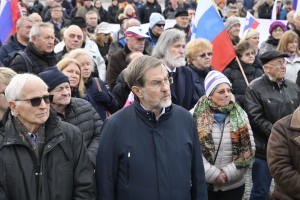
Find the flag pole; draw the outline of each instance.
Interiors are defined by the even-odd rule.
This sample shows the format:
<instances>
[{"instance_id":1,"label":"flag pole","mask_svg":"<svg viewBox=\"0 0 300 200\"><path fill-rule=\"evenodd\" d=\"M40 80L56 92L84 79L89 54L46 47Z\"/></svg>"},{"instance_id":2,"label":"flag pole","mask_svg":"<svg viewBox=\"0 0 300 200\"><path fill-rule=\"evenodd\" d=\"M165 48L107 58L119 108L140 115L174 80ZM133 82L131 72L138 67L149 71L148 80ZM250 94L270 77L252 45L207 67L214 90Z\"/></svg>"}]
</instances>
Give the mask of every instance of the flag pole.
<instances>
[{"instance_id":1,"label":"flag pole","mask_svg":"<svg viewBox=\"0 0 300 200\"><path fill-rule=\"evenodd\" d=\"M248 87L249 83L248 80L245 74L242 66L238 57L237 55L236 57L236 61L237 61L242 74L245 81Z\"/></svg>"}]
</instances>

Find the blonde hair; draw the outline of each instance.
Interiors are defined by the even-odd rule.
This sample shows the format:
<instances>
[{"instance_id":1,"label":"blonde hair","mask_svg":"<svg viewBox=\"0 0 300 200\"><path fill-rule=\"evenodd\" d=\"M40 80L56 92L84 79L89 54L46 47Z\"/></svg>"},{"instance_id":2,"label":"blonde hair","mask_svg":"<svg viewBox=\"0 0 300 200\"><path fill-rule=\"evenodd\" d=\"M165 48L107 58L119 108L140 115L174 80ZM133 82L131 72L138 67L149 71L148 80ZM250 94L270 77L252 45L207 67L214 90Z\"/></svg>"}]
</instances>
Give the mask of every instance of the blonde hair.
<instances>
[{"instance_id":1,"label":"blonde hair","mask_svg":"<svg viewBox=\"0 0 300 200\"><path fill-rule=\"evenodd\" d=\"M85 94L85 87L83 79L81 74L81 70L80 63L75 59L69 58L65 57L67 58L64 58L56 65L59 71L61 71L61 72L71 64L73 64L77 65L80 71L79 83L78 84L77 89L80 97L83 97Z\"/></svg>"},{"instance_id":2,"label":"blonde hair","mask_svg":"<svg viewBox=\"0 0 300 200\"><path fill-rule=\"evenodd\" d=\"M260 34L258 30L250 28L251 29L249 29L245 32L244 33L242 37L241 38L240 42L249 40L251 38L256 35L258 35L259 37Z\"/></svg>"},{"instance_id":3,"label":"blonde hair","mask_svg":"<svg viewBox=\"0 0 300 200\"><path fill-rule=\"evenodd\" d=\"M15 75L17 75L17 73L11 69L6 67L0 67L0 84L6 85L7 86Z\"/></svg>"},{"instance_id":4,"label":"blonde hair","mask_svg":"<svg viewBox=\"0 0 300 200\"><path fill-rule=\"evenodd\" d=\"M189 64L192 64L192 62L195 58L197 54L201 51L208 49L208 50L212 51L212 45L208 40L204 39L193 39L187 44L186 49L187 52L186 53L187 60Z\"/></svg>"}]
</instances>

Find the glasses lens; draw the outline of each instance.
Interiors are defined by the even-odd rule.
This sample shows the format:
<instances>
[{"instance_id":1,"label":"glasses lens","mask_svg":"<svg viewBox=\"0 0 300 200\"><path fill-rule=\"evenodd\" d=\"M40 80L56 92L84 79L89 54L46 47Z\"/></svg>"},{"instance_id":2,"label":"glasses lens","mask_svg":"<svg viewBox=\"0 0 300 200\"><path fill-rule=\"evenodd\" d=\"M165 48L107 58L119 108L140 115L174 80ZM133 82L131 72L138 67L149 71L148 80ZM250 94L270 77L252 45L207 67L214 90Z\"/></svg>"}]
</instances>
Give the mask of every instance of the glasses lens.
<instances>
[{"instance_id":1,"label":"glasses lens","mask_svg":"<svg viewBox=\"0 0 300 200\"><path fill-rule=\"evenodd\" d=\"M164 24L156 24L156 26L160 27L164 27L166 25Z\"/></svg>"},{"instance_id":2,"label":"glasses lens","mask_svg":"<svg viewBox=\"0 0 300 200\"><path fill-rule=\"evenodd\" d=\"M30 99L30 102L33 107L39 106L41 103L42 99L44 99L45 103L49 104L50 103L51 103L53 99L53 95L47 95L47 96L32 98L34 99Z\"/></svg>"},{"instance_id":3,"label":"glasses lens","mask_svg":"<svg viewBox=\"0 0 300 200\"><path fill-rule=\"evenodd\" d=\"M209 53L204 53L200 55L201 58L205 58L203 57L207 56L209 57L212 56L212 52L207 52Z\"/></svg>"}]
</instances>

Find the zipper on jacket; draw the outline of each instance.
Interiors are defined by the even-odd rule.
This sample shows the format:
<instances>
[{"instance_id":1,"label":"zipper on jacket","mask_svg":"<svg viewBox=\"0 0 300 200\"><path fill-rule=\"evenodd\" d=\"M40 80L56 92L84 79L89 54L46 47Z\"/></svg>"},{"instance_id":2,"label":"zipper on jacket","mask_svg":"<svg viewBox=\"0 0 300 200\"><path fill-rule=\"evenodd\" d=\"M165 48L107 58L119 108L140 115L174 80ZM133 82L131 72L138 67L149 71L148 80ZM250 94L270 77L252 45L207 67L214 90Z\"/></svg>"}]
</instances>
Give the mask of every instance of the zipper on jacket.
<instances>
[{"instance_id":1,"label":"zipper on jacket","mask_svg":"<svg viewBox=\"0 0 300 200\"><path fill-rule=\"evenodd\" d=\"M128 186L129 185L130 173L129 174L130 168L130 161L131 153L128 149L127 160L127 181L126 185Z\"/></svg>"}]
</instances>

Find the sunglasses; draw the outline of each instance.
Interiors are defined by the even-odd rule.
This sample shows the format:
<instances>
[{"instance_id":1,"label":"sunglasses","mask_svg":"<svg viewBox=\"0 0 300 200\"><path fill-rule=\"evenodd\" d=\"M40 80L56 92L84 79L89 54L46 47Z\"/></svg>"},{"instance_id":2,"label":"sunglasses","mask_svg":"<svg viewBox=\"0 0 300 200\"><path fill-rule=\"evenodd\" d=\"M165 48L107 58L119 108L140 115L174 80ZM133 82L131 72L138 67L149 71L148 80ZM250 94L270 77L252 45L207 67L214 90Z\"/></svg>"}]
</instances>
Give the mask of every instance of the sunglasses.
<instances>
[{"instance_id":1,"label":"sunglasses","mask_svg":"<svg viewBox=\"0 0 300 200\"><path fill-rule=\"evenodd\" d=\"M166 25L164 24L157 24L154 26L163 27Z\"/></svg>"},{"instance_id":2,"label":"sunglasses","mask_svg":"<svg viewBox=\"0 0 300 200\"><path fill-rule=\"evenodd\" d=\"M204 53L200 55L198 55L202 58L206 57L207 55L208 57L212 56L212 52L207 52L209 53Z\"/></svg>"},{"instance_id":3,"label":"sunglasses","mask_svg":"<svg viewBox=\"0 0 300 200\"><path fill-rule=\"evenodd\" d=\"M50 104L51 103L53 99L53 95L46 95L42 97L36 97L31 99L15 100L16 101L27 101L27 102L29 101L32 107L36 107L40 105L42 100L43 99L46 104Z\"/></svg>"}]
</instances>

